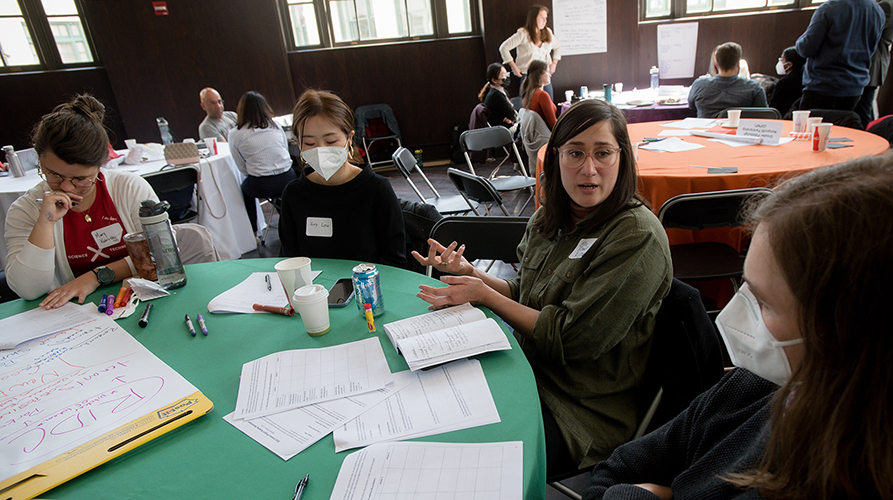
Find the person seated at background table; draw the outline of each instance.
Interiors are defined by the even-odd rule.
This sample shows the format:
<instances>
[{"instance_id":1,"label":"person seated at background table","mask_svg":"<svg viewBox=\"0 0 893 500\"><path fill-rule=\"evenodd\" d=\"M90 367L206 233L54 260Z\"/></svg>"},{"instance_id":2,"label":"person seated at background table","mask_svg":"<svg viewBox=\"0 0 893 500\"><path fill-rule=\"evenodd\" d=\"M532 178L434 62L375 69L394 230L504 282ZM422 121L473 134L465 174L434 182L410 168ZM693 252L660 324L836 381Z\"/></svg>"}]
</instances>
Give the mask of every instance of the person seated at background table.
<instances>
[{"instance_id":1,"label":"person seated at background table","mask_svg":"<svg viewBox=\"0 0 893 500\"><path fill-rule=\"evenodd\" d=\"M557 109L551 98L542 88L551 82L551 77L545 63L541 61L533 61L530 65L528 71L528 77L522 85L521 91L523 107L536 112L541 116L550 130L555 126L556 120Z\"/></svg>"},{"instance_id":2,"label":"person seated at background table","mask_svg":"<svg viewBox=\"0 0 893 500\"><path fill-rule=\"evenodd\" d=\"M478 95L479 99L489 111L489 119L491 125L502 125L508 128L514 126L517 116L506 90L510 80L509 74L503 65L499 63L493 63L488 66L487 73L487 82Z\"/></svg>"},{"instance_id":3,"label":"person seated at background table","mask_svg":"<svg viewBox=\"0 0 893 500\"><path fill-rule=\"evenodd\" d=\"M548 18L549 9L541 5L534 5L529 8L525 26L521 27L500 45L499 50L505 64L509 65L514 75L520 78L522 86L529 73L529 65L536 60L544 62L550 75L556 71L558 62L561 58L560 52L561 46L551 29L546 26ZM552 86L550 81L544 88L550 99L554 99ZM513 59L510 51L517 48L517 60Z\"/></svg>"},{"instance_id":4,"label":"person seated at background table","mask_svg":"<svg viewBox=\"0 0 893 500\"><path fill-rule=\"evenodd\" d=\"M237 118L237 114L231 111L224 111L224 101L218 92L214 88L206 87L200 91L200 105L207 115L199 126L199 139L211 138L215 138L220 141L226 142L230 130L236 127Z\"/></svg>"},{"instance_id":5,"label":"person seated at background table","mask_svg":"<svg viewBox=\"0 0 893 500\"><path fill-rule=\"evenodd\" d=\"M435 309L469 302L488 307L511 326L534 371L542 404L549 475L591 465L607 457L615 447L631 438L645 409L644 381L657 310L670 289L672 270L668 240L660 223L636 192L637 179L634 153L623 113L611 104L589 99L571 106L558 120L546 148L544 163L544 204L531 218L517 251L522 265L517 278L503 281L476 268L463 257L465 247L429 240L429 255L412 254L421 263L458 276L443 276L446 287L421 286L419 296Z\"/></svg>"},{"instance_id":6,"label":"person seated at background table","mask_svg":"<svg viewBox=\"0 0 893 500\"><path fill-rule=\"evenodd\" d=\"M102 168L108 160L108 136L103 124L105 110L103 105L91 95L79 95L69 102L58 106L37 124L32 138L39 160L39 172L43 180L16 200L6 214L7 280L10 288L22 298L31 300L50 292L40 305L47 308L60 307L76 296L79 303L100 286L127 278L135 274L122 238L126 233L142 231L138 215L141 200L159 200L151 187L142 177L127 172Z\"/></svg>"},{"instance_id":7,"label":"person seated at background table","mask_svg":"<svg viewBox=\"0 0 893 500\"><path fill-rule=\"evenodd\" d=\"M273 111L263 96L257 92L249 91L241 97L237 107L237 121L236 128L229 132L231 153L238 168L246 177L241 186L246 209L253 231L257 233L257 198L272 198L281 196L284 186L298 177L293 170L285 133L273 120Z\"/></svg>"},{"instance_id":8,"label":"person seated at background table","mask_svg":"<svg viewBox=\"0 0 893 500\"><path fill-rule=\"evenodd\" d=\"M750 79L751 75L747 61L743 57L743 51L742 53L742 57L739 61L739 66L738 77L745 79ZM711 53L708 72L701 77L711 77L716 76L718 70L717 69L715 58L717 47L715 47Z\"/></svg>"},{"instance_id":9,"label":"person seated at background table","mask_svg":"<svg viewBox=\"0 0 893 500\"><path fill-rule=\"evenodd\" d=\"M307 90L298 98L293 111L293 131L300 144L302 160L307 164L301 177L287 185L283 193L279 232L282 256L300 256L345 259L403 267L406 263L404 226L400 204L388 180L374 172L368 164L357 166L361 162L355 149L352 110L335 94L327 91Z\"/></svg>"},{"instance_id":10,"label":"person seated at background table","mask_svg":"<svg viewBox=\"0 0 893 500\"><path fill-rule=\"evenodd\" d=\"M731 107L767 107L767 102L765 93L759 83L749 79L738 77L741 48L739 44L732 42L728 42L718 46L715 50L715 55L714 59L717 76L700 78L693 83L688 99L689 107L697 112L697 117L708 118L713 118L721 111Z\"/></svg>"},{"instance_id":11,"label":"person seated at background table","mask_svg":"<svg viewBox=\"0 0 893 500\"><path fill-rule=\"evenodd\" d=\"M799 109L830 109L852 111L860 99L864 89L870 80L871 58L877 47L885 20L883 11L876 0L829 0L819 5L813 15L807 28L795 43L798 53L807 60L803 79L804 91Z\"/></svg>"},{"instance_id":12,"label":"person seated at background table","mask_svg":"<svg viewBox=\"0 0 893 500\"><path fill-rule=\"evenodd\" d=\"M801 56L797 52L795 47L791 46L784 50L776 65L776 71L781 77L776 84L770 100L769 101L769 106L774 108L784 115L788 112L797 101L801 98L803 87L802 81L803 71L806 60Z\"/></svg>"},{"instance_id":13,"label":"person seated at background table","mask_svg":"<svg viewBox=\"0 0 893 500\"><path fill-rule=\"evenodd\" d=\"M806 173L781 186L749 215L750 226L755 228L744 268L746 283L716 319L737 367L671 422L640 439L618 448L611 457L594 469L584 498L693 498L706 499L751 498L819 499L893 498L893 398L888 397L893 378L889 359L893 346L889 323L889 285L893 277L889 261L893 248L893 156L868 157Z\"/></svg>"}]
</instances>

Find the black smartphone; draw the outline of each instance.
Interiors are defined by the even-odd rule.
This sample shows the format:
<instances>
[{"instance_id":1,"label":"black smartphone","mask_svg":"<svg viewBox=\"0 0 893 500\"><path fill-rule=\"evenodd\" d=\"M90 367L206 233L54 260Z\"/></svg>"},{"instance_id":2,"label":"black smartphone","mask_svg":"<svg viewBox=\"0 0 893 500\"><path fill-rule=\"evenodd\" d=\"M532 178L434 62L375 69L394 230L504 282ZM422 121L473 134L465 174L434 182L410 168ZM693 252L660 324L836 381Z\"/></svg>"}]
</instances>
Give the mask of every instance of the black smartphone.
<instances>
[{"instance_id":1,"label":"black smartphone","mask_svg":"<svg viewBox=\"0 0 893 500\"><path fill-rule=\"evenodd\" d=\"M354 293L353 283L351 278L342 278L337 281L329 291L328 302L328 307L343 307L350 303Z\"/></svg>"}]
</instances>

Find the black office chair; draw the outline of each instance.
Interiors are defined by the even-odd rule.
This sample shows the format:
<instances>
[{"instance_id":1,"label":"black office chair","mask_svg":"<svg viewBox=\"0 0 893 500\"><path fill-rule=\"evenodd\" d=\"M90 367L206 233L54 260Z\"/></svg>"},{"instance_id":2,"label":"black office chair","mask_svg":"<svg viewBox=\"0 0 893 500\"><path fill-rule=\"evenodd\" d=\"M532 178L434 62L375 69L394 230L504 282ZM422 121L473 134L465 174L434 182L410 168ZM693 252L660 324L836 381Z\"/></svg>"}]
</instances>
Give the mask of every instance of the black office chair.
<instances>
[{"instance_id":1,"label":"black office chair","mask_svg":"<svg viewBox=\"0 0 893 500\"><path fill-rule=\"evenodd\" d=\"M477 202L472 202L475 207L470 207L465 198L460 195L442 197L422 170L417 164L415 157L412 152L405 148L400 147L392 155L393 162L422 202L431 205L440 213L444 215L466 214L478 206ZM411 179L412 172L417 172L422 178L434 194L434 198L425 198Z\"/></svg>"},{"instance_id":2,"label":"black office chair","mask_svg":"<svg viewBox=\"0 0 893 500\"><path fill-rule=\"evenodd\" d=\"M279 214L281 217L281 206L282 202L281 197L265 198L263 202L271 205L270 217L265 227L260 241L261 245L265 245L265 242L267 238L268 232L273 225L273 219L275 214ZM276 226L278 231L278 225Z\"/></svg>"},{"instance_id":3,"label":"black office chair","mask_svg":"<svg viewBox=\"0 0 893 500\"><path fill-rule=\"evenodd\" d=\"M501 209L505 216L510 216L509 212L505 206L501 195L488 180L482 177L453 168L448 168L447 173L449 178L463 197L475 215L481 215L477 209L480 205L483 205L487 214L490 215L490 205L496 205Z\"/></svg>"},{"instance_id":4,"label":"black office chair","mask_svg":"<svg viewBox=\"0 0 893 500\"><path fill-rule=\"evenodd\" d=\"M676 196L664 203L659 210L658 217L664 228L677 228L696 231L711 228L740 226L742 222L740 218L741 210L745 203L764 197L772 192L769 188L750 188L744 189L685 194ZM694 281L730 278L737 290L737 279L742 275L744 258L736 249L722 243L712 242L670 245L674 277L684 281Z\"/></svg>"},{"instance_id":5,"label":"black office chair","mask_svg":"<svg viewBox=\"0 0 893 500\"><path fill-rule=\"evenodd\" d=\"M702 303L697 290L677 279L673 279L669 293L662 303L657 315L653 336L647 386L650 394L655 395L633 438L636 439L670 421L689 406L695 397L714 385L724 375L722 347L717 333ZM549 485L570 498L581 499L580 494L559 482L592 470L588 468L551 476L546 480Z\"/></svg>"},{"instance_id":6,"label":"black office chair","mask_svg":"<svg viewBox=\"0 0 893 500\"><path fill-rule=\"evenodd\" d=\"M471 262L481 259L492 260L487 269L496 261L502 261L513 265L518 263L517 248L524 234L529 217L522 217L453 216L444 218L435 224L429 236L445 245L455 241L466 246L463 256ZM430 277L433 271L429 265L427 272Z\"/></svg>"},{"instance_id":7,"label":"black office chair","mask_svg":"<svg viewBox=\"0 0 893 500\"><path fill-rule=\"evenodd\" d=\"M487 177L495 189L501 193L525 190L529 191L529 196L516 214L521 214L533 197L534 193L535 179L529 176L525 165L516 146L511 133L507 128L499 126L464 131L460 136L460 144L463 149L465 159L471 173L476 175L470 153L481 152L501 148L506 151L507 155ZM499 169L507 160L510 164L516 162L522 175L514 175L495 177Z\"/></svg>"},{"instance_id":8,"label":"black office chair","mask_svg":"<svg viewBox=\"0 0 893 500\"><path fill-rule=\"evenodd\" d=\"M200 202L200 193L197 188L200 181L200 172L197 165L184 165L180 166L166 165L159 171L141 175L151 186L160 200L169 202L171 206L168 213L172 224L194 221L198 222L198 213L192 206L198 207ZM196 201L193 206L194 197Z\"/></svg>"},{"instance_id":9,"label":"black office chair","mask_svg":"<svg viewBox=\"0 0 893 500\"><path fill-rule=\"evenodd\" d=\"M782 119L782 116L780 112L774 108L768 107L733 107L720 111L714 118L728 118L728 110L741 110L741 114L740 118L751 119Z\"/></svg>"}]
</instances>

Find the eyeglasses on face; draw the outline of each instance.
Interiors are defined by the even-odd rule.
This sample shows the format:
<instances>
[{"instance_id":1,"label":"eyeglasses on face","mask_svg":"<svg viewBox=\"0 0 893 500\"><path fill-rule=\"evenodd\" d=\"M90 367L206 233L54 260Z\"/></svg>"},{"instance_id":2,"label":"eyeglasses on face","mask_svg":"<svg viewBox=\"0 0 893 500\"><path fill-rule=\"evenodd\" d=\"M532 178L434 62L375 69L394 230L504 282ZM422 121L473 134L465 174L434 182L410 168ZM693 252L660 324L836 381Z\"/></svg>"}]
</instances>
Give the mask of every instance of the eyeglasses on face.
<instances>
[{"instance_id":1,"label":"eyeglasses on face","mask_svg":"<svg viewBox=\"0 0 893 500\"><path fill-rule=\"evenodd\" d=\"M38 174L48 183L54 185L61 185L64 181L68 181L77 188L85 188L92 187L96 182L98 176L98 172L91 176L86 176L66 177L50 170L38 163Z\"/></svg>"},{"instance_id":2,"label":"eyeglasses on face","mask_svg":"<svg viewBox=\"0 0 893 500\"><path fill-rule=\"evenodd\" d=\"M616 162L622 148L615 147L600 146L589 152L577 147L563 147L558 149L561 165L570 168L578 168L583 165L587 156L591 157L598 167L608 167L613 166Z\"/></svg>"}]
</instances>

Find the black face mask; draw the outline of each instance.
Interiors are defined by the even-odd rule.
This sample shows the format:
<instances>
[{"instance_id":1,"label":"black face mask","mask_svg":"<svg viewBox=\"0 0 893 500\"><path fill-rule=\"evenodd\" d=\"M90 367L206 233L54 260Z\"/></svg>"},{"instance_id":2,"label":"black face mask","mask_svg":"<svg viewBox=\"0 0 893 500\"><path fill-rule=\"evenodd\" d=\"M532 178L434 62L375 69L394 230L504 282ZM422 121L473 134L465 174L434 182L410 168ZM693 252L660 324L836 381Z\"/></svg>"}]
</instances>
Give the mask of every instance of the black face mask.
<instances>
[{"instance_id":1,"label":"black face mask","mask_svg":"<svg viewBox=\"0 0 893 500\"><path fill-rule=\"evenodd\" d=\"M506 87L509 86L511 79L510 75L504 78L501 83L502 87Z\"/></svg>"}]
</instances>

